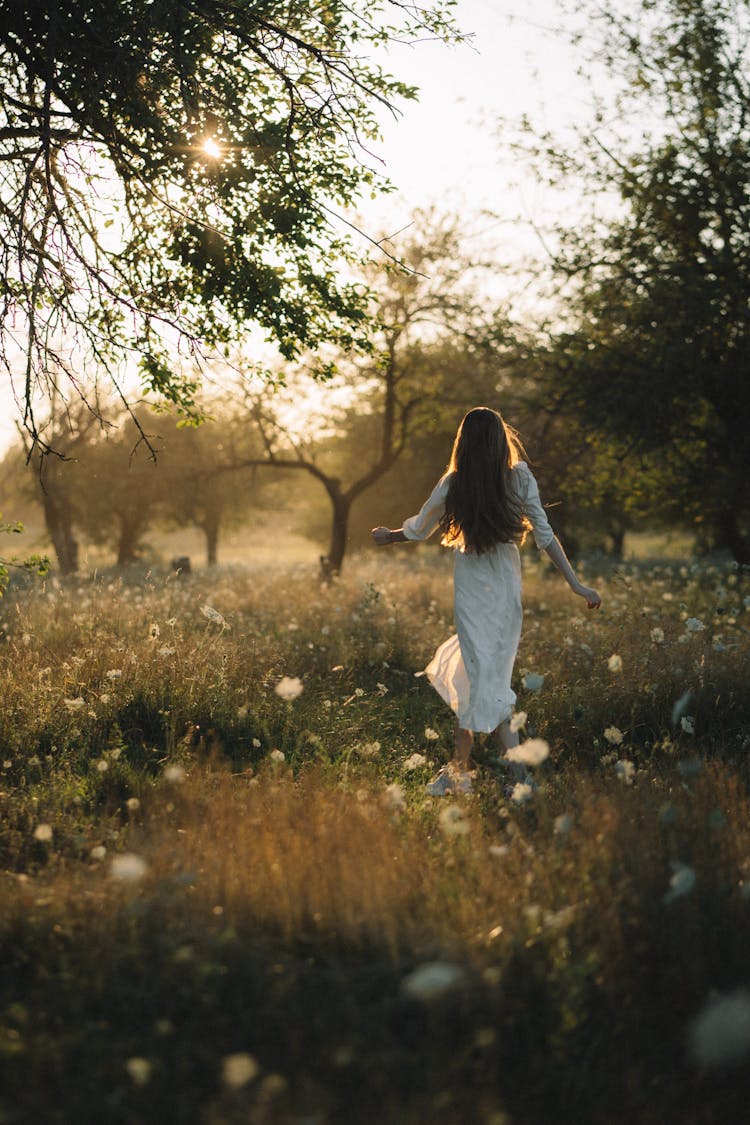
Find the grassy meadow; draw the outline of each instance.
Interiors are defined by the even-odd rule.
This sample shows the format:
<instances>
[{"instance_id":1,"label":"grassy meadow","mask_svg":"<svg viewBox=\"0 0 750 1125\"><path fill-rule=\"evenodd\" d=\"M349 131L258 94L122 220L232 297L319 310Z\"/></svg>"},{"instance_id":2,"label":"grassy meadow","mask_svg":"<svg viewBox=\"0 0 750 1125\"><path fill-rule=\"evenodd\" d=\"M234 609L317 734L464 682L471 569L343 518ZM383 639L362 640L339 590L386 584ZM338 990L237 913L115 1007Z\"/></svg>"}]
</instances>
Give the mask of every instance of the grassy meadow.
<instances>
[{"instance_id":1,"label":"grassy meadow","mask_svg":"<svg viewBox=\"0 0 750 1125\"><path fill-rule=\"evenodd\" d=\"M603 1124L744 1122L750 1093L750 690L750 577L728 564L645 562L581 570L605 597L602 611L589 614L547 563L524 551L526 620L514 681L526 737L546 740L551 751L528 785L516 785L489 745L477 745L478 775L470 797L426 798L424 784L450 754L453 716L418 672L452 629L449 554L406 546L355 558L335 585L321 588L313 564L200 571L190 577L100 575L63 584L49 579L14 585L0 605L0 1122L153 1122L444 1125L597 1122Z\"/></svg>"}]
</instances>

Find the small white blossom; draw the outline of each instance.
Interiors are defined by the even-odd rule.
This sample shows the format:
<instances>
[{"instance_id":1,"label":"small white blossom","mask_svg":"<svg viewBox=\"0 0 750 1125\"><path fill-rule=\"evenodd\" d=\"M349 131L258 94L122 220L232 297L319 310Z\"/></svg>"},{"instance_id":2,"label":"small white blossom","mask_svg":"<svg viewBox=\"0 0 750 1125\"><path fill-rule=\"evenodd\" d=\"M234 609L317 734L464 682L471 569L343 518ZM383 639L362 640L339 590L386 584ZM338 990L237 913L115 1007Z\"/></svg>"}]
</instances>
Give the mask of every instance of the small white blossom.
<instances>
[{"instance_id":1,"label":"small white blossom","mask_svg":"<svg viewBox=\"0 0 750 1125\"><path fill-rule=\"evenodd\" d=\"M664 644L665 636L663 629L658 626L654 626L651 630L650 634L652 642L655 644Z\"/></svg>"},{"instance_id":2,"label":"small white blossom","mask_svg":"<svg viewBox=\"0 0 750 1125\"><path fill-rule=\"evenodd\" d=\"M260 749L262 745L261 740L257 738L253 738L252 741L252 745L254 749Z\"/></svg>"},{"instance_id":3,"label":"small white blossom","mask_svg":"<svg viewBox=\"0 0 750 1125\"><path fill-rule=\"evenodd\" d=\"M512 733L515 733L525 727L528 716L526 711L517 711L510 720L509 728Z\"/></svg>"},{"instance_id":4,"label":"small white blossom","mask_svg":"<svg viewBox=\"0 0 750 1125\"><path fill-rule=\"evenodd\" d=\"M141 1057L130 1057L125 1064L125 1068L134 1084L138 1086L145 1086L149 1081L151 1076L152 1066L150 1061Z\"/></svg>"},{"instance_id":5,"label":"small white blossom","mask_svg":"<svg viewBox=\"0 0 750 1125\"><path fill-rule=\"evenodd\" d=\"M548 743L544 739L535 738L527 740L516 747L510 748L506 751L505 757L511 761L533 767L539 765L548 758L550 751Z\"/></svg>"},{"instance_id":6,"label":"small white blossom","mask_svg":"<svg viewBox=\"0 0 750 1125\"><path fill-rule=\"evenodd\" d=\"M696 878L695 871L689 866L673 860L671 864L672 872L669 884L669 889L664 896L665 903L669 903L675 899L691 892L696 882Z\"/></svg>"},{"instance_id":7,"label":"small white blossom","mask_svg":"<svg viewBox=\"0 0 750 1125\"><path fill-rule=\"evenodd\" d=\"M173 763L166 766L163 773L164 780L170 783L180 783L184 781L186 776L186 772L183 766L177 763Z\"/></svg>"},{"instance_id":8,"label":"small white blossom","mask_svg":"<svg viewBox=\"0 0 750 1125\"><path fill-rule=\"evenodd\" d=\"M91 849L90 856L93 860L100 861L106 856L107 850L104 845L97 845Z\"/></svg>"},{"instance_id":9,"label":"small white blossom","mask_svg":"<svg viewBox=\"0 0 750 1125\"><path fill-rule=\"evenodd\" d=\"M683 716L680 721L682 730L688 734L692 734L695 732L694 719L692 716Z\"/></svg>"},{"instance_id":10,"label":"small white blossom","mask_svg":"<svg viewBox=\"0 0 750 1125\"><path fill-rule=\"evenodd\" d=\"M430 727L426 727L424 731L424 736L426 740L431 741L437 741L440 737L439 732Z\"/></svg>"},{"instance_id":11,"label":"small white blossom","mask_svg":"<svg viewBox=\"0 0 750 1125\"><path fill-rule=\"evenodd\" d=\"M533 795L533 788L529 783L519 782L514 785L511 795L511 800L515 803L520 805L525 803L531 799Z\"/></svg>"},{"instance_id":12,"label":"small white blossom","mask_svg":"<svg viewBox=\"0 0 750 1125\"><path fill-rule=\"evenodd\" d=\"M688 1031L689 1054L694 1062L705 1067L728 1067L735 1066L742 1062L750 1051L750 994L744 989L739 989L731 993L712 997L690 1024Z\"/></svg>"},{"instance_id":13,"label":"small white blossom","mask_svg":"<svg viewBox=\"0 0 750 1125\"><path fill-rule=\"evenodd\" d=\"M223 630L229 628L228 623L221 613L220 613L208 604L205 604L200 607L200 612L210 621L220 625Z\"/></svg>"},{"instance_id":14,"label":"small white blossom","mask_svg":"<svg viewBox=\"0 0 750 1125\"><path fill-rule=\"evenodd\" d=\"M53 832L52 826L43 822L42 824L37 825L34 831L34 839L43 842L48 842L52 840Z\"/></svg>"},{"instance_id":15,"label":"small white blossom","mask_svg":"<svg viewBox=\"0 0 750 1125\"><path fill-rule=\"evenodd\" d=\"M688 633L695 633L705 630L705 625L700 619L691 617L685 621L685 627Z\"/></svg>"},{"instance_id":16,"label":"small white blossom","mask_svg":"<svg viewBox=\"0 0 750 1125\"><path fill-rule=\"evenodd\" d=\"M281 750L277 749L273 749L269 756L271 761L277 764L281 764L286 760L285 755Z\"/></svg>"},{"instance_id":17,"label":"small white blossom","mask_svg":"<svg viewBox=\"0 0 750 1125\"><path fill-rule=\"evenodd\" d=\"M438 819L441 831L447 836L454 836L465 835L469 833L470 827L469 823L466 819L462 810L458 805L450 804L441 808Z\"/></svg>"},{"instance_id":18,"label":"small white blossom","mask_svg":"<svg viewBox=\"0 0 750 1125\"><path fill-rule=\"evenodd\" d=\"M618 654L612 654L608 659L608 670L614 673L618 673L622 671L623 666L622 657Z\"/></svg>"},{"instance_id":19,"label":"small white blossom","mask_svg":"<svg viewBox=\"0 0 750 1125\"><path fill-rule=\"evenodd\" d=\"M225 1056L222 1060L222 1082L231 1089L240 1089L255 1079L260 1072L260 1068L256 1059L248 1053L240 1052Z\"/></svg>"},{"instance_id":20,"label":"small white blossom","mask_svg":"<svg viewBox=\"0 0 750 1125\"><path fill-rule=\"evenodd\" d=\"M617 776L626 784L631 784L635 773L635 767L633 762L627 759L620 759L615 764L615 771Z\"/></svg>"},{"instance_id":21,"label":"small white blossom","mask_svg":"<svg viewBox=\"0 0 750 1125\"><path fill-rule=\"evenodd\" d=\"M274 689L276 693L281 698L287 701L292 701L298 698L304 689L302 681L296 677L292 677L284 676L277 684Z\"/></svg>"},{"instance_id":22,"label":"small white blossom","mask_svg":"<svg viewBox=\"0 0 750 1125\"><path fill-rule=\"evenodd\" d=\"M110 873L112 877L124 882L137 882L144 878L148 870L148 865L143 858L132 852L127 852L113 858L110 869Z\"/></svg>"},{"instance_id":23,"label":"small white blossom","mask_svg":"<svg viewBox=\"0 0 750 1125\"><path fill-rule=\"evenodd\" d=\"M603 735L606 741L613 745L621 745L623 741L623 734L621 730L615 726L610 726L604 730Z\"/></svg>"},{"instance_id":24,"label":"small white blossom","mask_svg":"<svg viewBox=\"0 0 750 1125\"><path fill-rule=\"evenodd\" d=\"M122 677L122 669L111 669L106 672L106 678L112 681L116 680Z\"/></svg>"},{"instance_id":25,"label":"small white blossom","mask_svg":"<svg viewBox=\"0 0 750 1125\"><path fill-rule=\"evenodd\" d=\"M386 804L392 811L397 812L403 811L406 806L403 787L399 783L395 782L390 784L386 787L384 795Z\"/></svg>"},{"instance_id":26,"label":"small white blossom","mask_svg":"<svg viewBox=\"0 0 750 1125\"><path fill-rule=\"evenodd\" d=\"M80 696L75 698L64 698L63 703L67 710L72 713L78 712L84 708L85 704L84 698Z\"/></svg>"},{"instance_id":27,"label":"small white blossom","mask_svg":"<svg viewBox=\"0 0 750 1125\"><path fill-rule=\"evenodd\" d=\"M410 771L420 768L425 765L427 760L425 755L416 752L412 754L404 761L403 766L405 770Z\"/></svg>"}]
</instances>

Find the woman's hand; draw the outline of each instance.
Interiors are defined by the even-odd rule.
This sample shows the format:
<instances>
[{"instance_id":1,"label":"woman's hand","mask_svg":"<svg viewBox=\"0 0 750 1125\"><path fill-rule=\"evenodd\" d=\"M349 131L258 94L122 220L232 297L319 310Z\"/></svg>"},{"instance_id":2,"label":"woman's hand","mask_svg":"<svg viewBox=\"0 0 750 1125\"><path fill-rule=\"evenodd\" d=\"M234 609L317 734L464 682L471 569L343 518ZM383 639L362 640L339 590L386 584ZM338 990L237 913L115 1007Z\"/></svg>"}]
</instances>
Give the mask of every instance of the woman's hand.
<instances>
[{"instance_id":1,"label":"woman's hand","mask_svg":"<svg viewBox=\"0 0 750 1125\"><path fill-rule=\"evenodd\" d=\"M595 589L581 585L574 591L580 596L586 599L588 609L599 609L602 601L601 597Z\"/></svg>"},{"instance_id":2,"label":"woman's hand","mask_svg":"<svg viewBox=\"0 0 750 1125\"><path fill-rule=\"evenodd\" d=\"M379 527L372 529L371 533L377 546L382 546L391 544L393 542L391 529L384 527Z\"/></svg>"}]
</instances>

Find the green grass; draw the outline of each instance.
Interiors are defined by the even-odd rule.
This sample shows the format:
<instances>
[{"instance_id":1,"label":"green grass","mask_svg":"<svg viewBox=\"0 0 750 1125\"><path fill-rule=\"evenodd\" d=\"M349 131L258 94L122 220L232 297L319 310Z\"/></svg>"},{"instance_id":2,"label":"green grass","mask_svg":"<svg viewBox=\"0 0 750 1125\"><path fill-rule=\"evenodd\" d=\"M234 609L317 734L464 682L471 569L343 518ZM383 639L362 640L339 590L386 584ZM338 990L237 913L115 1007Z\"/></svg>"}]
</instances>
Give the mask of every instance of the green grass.
<instances>
[{"instance_id":1,"label":"green grass","mask_svg":"<svg viewBox=\"0 0 750 1125\"><path fill-rule=\"evenodd\" d=\"M0 1121L374 1123L722 1122L743 1119L749 1089L750 800L748 796L750 580L730 567L633 563L596 576L606 601L600 614L588 614L557 577L527 553L525 628L514 681L528 736L543 737L551 747L530 800L517 802L489 746L477 746L481 767L474 796L441 801L426 798L423 783L450 753L452 716L418 672L451 629L450 563L446 554L410 548L357 559L333 588L320 588L312 567L222 570L179 581L152 576L139 585L108 579L16 589L0 605L0 895ZM287 702L273 690L284 676L301 678L303 693ZM427 989L413 973L434 962L441 980ZM526 671L545 675L541 692L523 689ZM230 1081L233 1055L240 1055L243 1084ZM713 996L730 1000L700 1024ZM684 713L673 723L673 705L689 691Z\"/></svg>"}]
</instances>

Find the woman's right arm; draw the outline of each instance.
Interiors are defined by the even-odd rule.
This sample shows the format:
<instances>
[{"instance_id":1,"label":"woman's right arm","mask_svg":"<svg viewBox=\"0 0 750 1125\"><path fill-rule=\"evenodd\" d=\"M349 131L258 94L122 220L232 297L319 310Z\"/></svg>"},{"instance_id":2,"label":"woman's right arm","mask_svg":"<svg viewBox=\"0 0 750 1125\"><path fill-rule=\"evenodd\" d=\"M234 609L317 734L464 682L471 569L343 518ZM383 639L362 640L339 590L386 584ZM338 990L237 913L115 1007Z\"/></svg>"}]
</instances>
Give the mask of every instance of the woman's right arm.
<instances>
[{"instance_id":1,"label":"woman's right arm","mask_svg":"<svg viewBox=\"0 0 750 1125\"><path fill-rule=\"evenodd\" d=\"M417 515L405 520L401 529L392 530L382 526L371 530L376 545L381 546L409 541L419 541L427 539L438 527L445 510L445 500L448 490L449 478L446 474L439 481Z\"/></svg>"},{"instance_id":2,"label":"woman's right arm","mask_svg":"<svg viewBox=\"0 0 750 1125\"><path fill-rule=\"evenodd\" d=\"M392 530L385 527L379 527L372 529L371 533L377 546L389 545L398 542L406 542L407 540L402 529Z\"/></svg>"}]
</instances>

